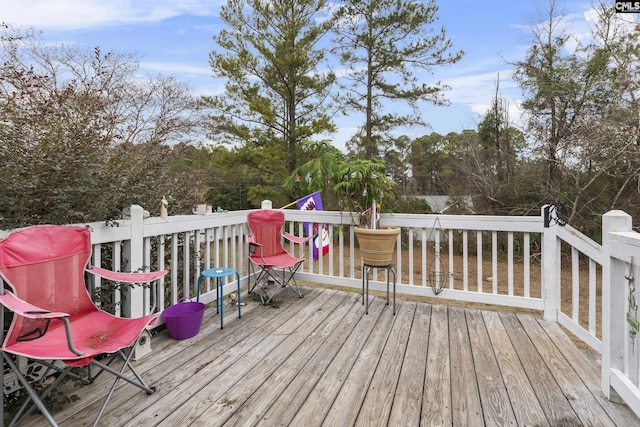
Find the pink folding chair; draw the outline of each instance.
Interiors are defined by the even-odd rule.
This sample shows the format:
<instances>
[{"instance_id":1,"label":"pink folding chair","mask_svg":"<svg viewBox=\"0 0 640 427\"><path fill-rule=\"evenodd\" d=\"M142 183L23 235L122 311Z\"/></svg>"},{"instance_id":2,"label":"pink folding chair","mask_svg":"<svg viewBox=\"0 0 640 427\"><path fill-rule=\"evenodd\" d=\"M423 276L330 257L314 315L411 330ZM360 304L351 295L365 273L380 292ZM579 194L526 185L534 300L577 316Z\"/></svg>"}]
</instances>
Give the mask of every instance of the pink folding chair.
<instances>
[{"instance_id":1,"label":"pink folding chair","mask_svg":"<svg viewBox=\"0 0 640 427\"><path fill-rule=\"evenodd\" d=\"M31 227L14 231L0 242L0 277L5 284L0 283L0 323L4 332L4 307L14 314L1 348L3 358L27 392L29 397L17 411L11 424L19 422L37 406L51 425L57 425L42 401L63 378L69 375L90 384L100 373L105 371L115 375L115 380L95 419L94 426L98 423L120 379L126 380L151 395L156 390L144 382L129 362L134 350L125 355L124 349L135 346L146 327L155 321L156 313L138 318L120 318L97 308L92 301L85 285L86 272L120 283L139 284L151 284L167 274L167 270L149 273L116 273L97 267L88 267L91 251L91 237L88 228L65 226L47 226ZM54 382L38 395L24 374L16 365L14 356L22 356L60 373ZM82 377L72 372L71 368L88 366L88 375ZM122 365L118 370L111 365L114 360L122 360ZM111 355L109 359L95 359L99 355ZM97 367L99 371L92 375L91 366ZM132 375L124 375L127 367Z\"/></svg>"},{"instance_id":2,"label":"pink folding chair","mask_svg":"<svg viewBox=\"0 0 640 427\"><path fill-rule=\"evenodd\" d=\"M298 237L284 231L284 213L280 210L270 210L266 209L252 212L248 214L247 220L249 231L247 242L249 246L249 282L251 282L251 275L255 278L254 283L248 292L252 292L261 283L261 288L259 294L263 304L268 304L274 296L288 286L302 298L303 294L296 282L294 275L304 261L304 244L312 237ZM302 257L295 257L285 250L282 245L282 237L297 244L302 244ZM267 288L269 281L273 281L275 285L271 291Z\"/></svg>"}]
</instances>

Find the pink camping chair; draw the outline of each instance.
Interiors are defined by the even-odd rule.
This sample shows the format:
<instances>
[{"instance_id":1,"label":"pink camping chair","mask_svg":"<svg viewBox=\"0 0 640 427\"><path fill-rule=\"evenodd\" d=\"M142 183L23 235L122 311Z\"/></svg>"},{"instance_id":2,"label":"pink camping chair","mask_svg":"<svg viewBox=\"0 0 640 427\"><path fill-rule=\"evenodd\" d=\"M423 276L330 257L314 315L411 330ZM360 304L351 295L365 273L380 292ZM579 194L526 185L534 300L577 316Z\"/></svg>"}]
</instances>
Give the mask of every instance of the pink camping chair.
<instances>
[{"instance_id":1,"label":"pink camping chair","mask_svg":"<svg viewBox=\"0 0 640 427\"><path fill-rule=\"evenodd\" d=\"M304 261L304 244L312 237L298 237L284 231L284 213L280 210L265 209L252 212L248 214L247 220L249 231L247 242L249 246L249 284L253 275L255 279L254 283L248 292L252 292L260 283L259 295L263 304L268 304L275 295L286 287L291 287L302 299L303 295L296 282L294 275ZM297 244L302 244L302 257L295 257L285 250L282 245L282 237ZM269 291L268 286L269 281L273 281L275 285L273 290Z\"/></svg>"},{"instance_id":2,"label":"pink camping chair","mask_svg":"<svg viewBox=\"0 0 640 427\"><path fill-rule=\"evenodd\" d=\"M156 390L148 386L136 372L130 362L133 350L145 328L156 320L157 313L138 318L120 318L98 309L92 301L85 285L85 272L91 273L114 282L144 284L155 282L166 274L167 270L150 273L116 273L97 267L87 267L91 251L91 237L88 228L45 225L16 230L0 241L0 277L5 284L0 283L0 325L4 331L4 308L11 310L13 317L1 347L4 363L11 368L30 397L15 414L12 425L25 417L37 406L51 425L57 425L41 400L67 375L91 383L103 370L114 374L116 378L93 424L98 422L121 378L151 394ZM26 376L16 365L15 356L25 357L43 365L49 370L61 372L55 381L38 396ZM88 375L81 377L71 371L73 367L88 366ZM111 365L113 359L124 361L118 370ZM97 360L96 355L112 355L112 359ZM98 367L98 372L92 376L91 366ZM130 370L134 377L125 376L126 367ZM127 356L123 350L132 347Z\"/></svg>"}]
</instances>

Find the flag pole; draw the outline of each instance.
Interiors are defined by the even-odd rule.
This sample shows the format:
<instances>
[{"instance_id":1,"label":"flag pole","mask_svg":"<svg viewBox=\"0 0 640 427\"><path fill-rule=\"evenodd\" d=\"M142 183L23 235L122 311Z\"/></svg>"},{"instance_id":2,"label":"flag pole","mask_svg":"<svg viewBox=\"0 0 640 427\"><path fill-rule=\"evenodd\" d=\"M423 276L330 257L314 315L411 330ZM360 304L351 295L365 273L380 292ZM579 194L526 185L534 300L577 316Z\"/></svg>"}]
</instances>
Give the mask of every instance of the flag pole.
<instances>
[{"instance_id":1,"label":"flag pole","mask_svg":"<svg viewBox=\"0 0 640 427\"><path fill-rule=\"evenodd\" d=\"M281 209L285 209L290 207L297 203L300 199L298 199L280 208Z\"/></svg>"}]
</instances>

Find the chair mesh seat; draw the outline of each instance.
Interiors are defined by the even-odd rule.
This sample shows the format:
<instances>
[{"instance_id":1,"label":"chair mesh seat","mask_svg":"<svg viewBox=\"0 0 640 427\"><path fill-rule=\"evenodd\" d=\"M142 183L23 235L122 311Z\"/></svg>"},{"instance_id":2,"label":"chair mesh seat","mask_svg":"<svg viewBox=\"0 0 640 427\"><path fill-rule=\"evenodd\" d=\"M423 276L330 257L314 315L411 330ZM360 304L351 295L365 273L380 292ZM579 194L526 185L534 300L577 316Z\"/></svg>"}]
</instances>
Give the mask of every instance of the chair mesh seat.
<instances>
[{"instance_id":1,"label":"chair mesh seat","mask_svg":"<svg viewBox=\"0 0 640 427\"><path fill-rule=\"evenodd\" d=\"M150 273L125 273L109 272L101 268L88 268L92 248L90 232L87 228L49 225L29 227L15 231L0 241L0 277L4 283L0 287L0 315L4 316L5 307L13 312L12 320L1 346L4 362L11 368L27 392L29 397L15 415L12 425L37 407L52 426L56 424L37 392L41 388L32 386L14 362L12 355L25 357L42 364L46 369L59 371L60 375L47 387L43 387L41 391L44 397L66 376L72 376L89 384L102 370L115 375L114 382L97 415L94 425L98 422L120 379L125 380L149 394L154 392L135 371L130 362L133 351L126 355L122 350L135 346L146 327L155 321L156 313L134 319L118 317L99 309L91 300L85 280L87 273L96 273L103 277L129 284L154 282L166 275L166 270ZM71 371L72 367L90 365L97 367L98 373L90 377L81 377ZM112 360L122 360L119 370L110 365ZM106 361L98 360L97 355L111 356ZM50 361L63 361L60 366ZM127 368L133 376L125 375Z\"/></svg>"},{"instance_id":2,"label":"chair mesh seat","mask_svg":"<svg viewBox=\"0 0 640 427\"><path fill-rule=\"evenodd\" d=\"M264 209L249 213L247 219L249 234L246 241L249 245L249 283L251 283L251 277L254 276L254 285L249 287L251 293L261 282L272 281L277 284L271 292L264 295L261 291L260 296L263 304L267 304L278 293L284 288L289 287L301 297L304 297L294 277L296 272L305 260L304 256L298 257L292 255L282 247L282 238L302 245L301 253L304 253L304 245L311 237L298 237L284 232L284 213L280 210L272 210Z\"/></svg>"}]
</instances>

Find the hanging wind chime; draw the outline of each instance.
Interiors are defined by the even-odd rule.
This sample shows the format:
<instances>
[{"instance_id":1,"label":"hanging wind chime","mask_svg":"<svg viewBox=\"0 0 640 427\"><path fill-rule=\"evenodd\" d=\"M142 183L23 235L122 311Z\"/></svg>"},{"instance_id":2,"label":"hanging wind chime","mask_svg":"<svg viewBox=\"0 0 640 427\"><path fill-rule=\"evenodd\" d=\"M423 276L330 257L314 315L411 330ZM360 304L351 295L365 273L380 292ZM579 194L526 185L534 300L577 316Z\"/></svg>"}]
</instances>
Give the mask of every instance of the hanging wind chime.
<instances>
[{"instance_id":1,"label":"hanging wind chime","mask_svg":"<svg viewBox=\"0 0 640 427\"><path fill-rule=\"evenodd\" d=\"M442 228L438 217L437 216L431 229L428 240L434 240L434 255L429 264L427 272L427 280L435 295L441 293L444 288L448 287L449 281L449 273L446 271L441 259L441 238Z\"/></svg>"}]
</instances>

